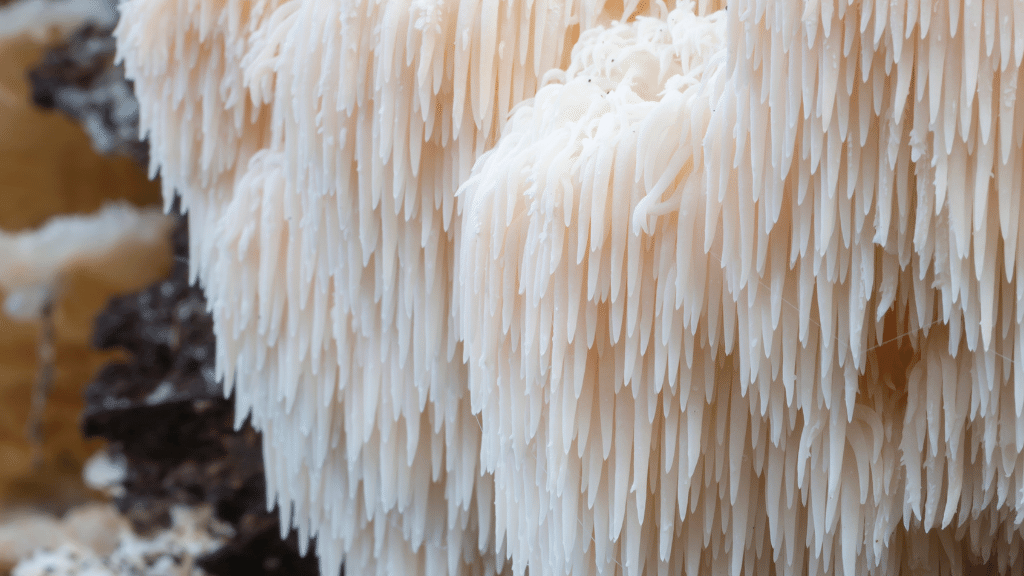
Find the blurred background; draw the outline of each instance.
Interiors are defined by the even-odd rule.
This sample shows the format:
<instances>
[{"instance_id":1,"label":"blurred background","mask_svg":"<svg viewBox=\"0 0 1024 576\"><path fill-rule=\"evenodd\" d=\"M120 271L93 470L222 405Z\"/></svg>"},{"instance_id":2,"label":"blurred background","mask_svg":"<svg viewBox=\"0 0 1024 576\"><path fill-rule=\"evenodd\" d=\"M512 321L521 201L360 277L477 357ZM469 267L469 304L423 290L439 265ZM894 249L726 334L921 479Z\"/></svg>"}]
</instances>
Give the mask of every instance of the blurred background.
<instances>
[{"instance_id":1,"label":"blurred background","mask_svg":"<svg viewBox=\"0 0 1024 576\"><path fill-rule=\"evenodd\" d=\"M88 264L70 270L62 279L64 297L56 297L50 310L54 355L51 380L38 438L29 437L33 392L41 368L38 353L42 323L39 318L22 318L0 313L0 514L22 507L39 507L59 511L89 496L80 480L84 460L99 449L103 442L83 439L77 423L83 407L83 387L102 365L112 360L115 353L97 351L90 345L93 319L113 295L135 291L167 273L170 261L169 243L143 247L147 253L136 269L115 276ZM132 159L121 156L102 156L93 151L89 138L73 118L34 105L29 72L41 64L48 47L57 44L75 27L71 21L57 22L36 10L17 12L18 4L7 1L0 23L0 229L5 237L0 246L10 253L15 237L27 237L57 216L94 214L109 202L126 201L138 207L159 205L159 188ZM0 300L6 301L20 271L14 269L16 254L0 254L4 280L0 282ZM99 25L110 24L110 15L98 9L92 18L84 14L80 23L95 19Z\"/></svg>"},{"instance_id":2,"label":"blurred background","mask_svg":"<svg viewBox=\"0 0 1024 576\"><path fill-rule=\"evenodd\" d=\"M138 140L138 106L115 58L116 1L110 0L0 0L0 575L111 574L193 575L212 574L317 574L315 558L297 555L294 535L282 541L276 515L266 511L259 435L249 427L234 431L232 405L213 376L213 337L201 290L187 283L187 223L182 215L163 215L159 184L146 178L147 146Z\"/></svg>"}]
</instances>

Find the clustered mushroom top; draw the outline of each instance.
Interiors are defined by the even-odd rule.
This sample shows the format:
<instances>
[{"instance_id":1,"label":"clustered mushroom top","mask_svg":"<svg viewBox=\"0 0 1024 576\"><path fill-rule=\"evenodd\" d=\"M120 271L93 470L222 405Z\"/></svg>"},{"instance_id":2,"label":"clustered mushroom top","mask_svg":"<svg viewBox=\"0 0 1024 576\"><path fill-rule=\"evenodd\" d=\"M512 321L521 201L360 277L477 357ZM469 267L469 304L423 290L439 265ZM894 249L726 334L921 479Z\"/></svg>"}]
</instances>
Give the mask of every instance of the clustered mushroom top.
<instances>
[{"instance_id":1,"label":"clustered mushroom top","mask_svg":"<svg viewBox=\"0 0 1024 576\"><path fill-rule=\"evenodd\" d=\"M585 0L380 0L127 0L117 34L169 202L178 193L192 217L193 274L203 282L214 316L220 375L264 436L269 498L304 542L314 534L324 571L389 574L578 574L958 573L987 561L1002 572L1023 570L1024 468L1024 283L1016 279L1024 134L1016 104L1024 46L1024 12L1016 3L987 0L730 2L728 6Z\"/></svg>"}]
</instances>

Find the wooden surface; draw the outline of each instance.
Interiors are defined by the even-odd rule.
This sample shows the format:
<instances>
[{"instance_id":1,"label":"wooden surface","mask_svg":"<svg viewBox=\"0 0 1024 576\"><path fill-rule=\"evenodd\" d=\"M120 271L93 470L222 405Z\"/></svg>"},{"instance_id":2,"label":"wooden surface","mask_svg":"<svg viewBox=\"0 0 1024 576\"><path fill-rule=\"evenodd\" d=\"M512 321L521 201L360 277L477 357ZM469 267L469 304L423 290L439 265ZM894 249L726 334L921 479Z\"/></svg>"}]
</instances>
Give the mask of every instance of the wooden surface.
<instances>
[{"instance_id":1,"label":"wooden surface","mask_svg":"<svg viewBox=\"0 0 1024 576\"><path fill-rule=\"evenodd\" d=\"M13 322L0 312L0 512L25 505L42 506L58 510L85 495L80 479L81 464L100 444L82 440L78 428L82 389L97 369L114 356L93 351L89 344L93 317L114 294L131 292L161 277L169 267L170 254L167 246L138 247L127 258L129 274L122 265L117 278L105 277L102 270L83 270L67 280L64 295L54 309L56 359L54 382L43 419L42 464L34 465L26 430L33 385L38 373L37 352L38 324ZM14 231L35 228L57 213L92 213L105 202L120 198L141 206L159 203L159 187L148 181L144 172L126 159L103 158L94 153L80 127L57 113L38 110L31 104L26 77L28 68L40 59L43 47L24 42L0 44L0 207L0 229Z\"/></svg>"}]
</instances>

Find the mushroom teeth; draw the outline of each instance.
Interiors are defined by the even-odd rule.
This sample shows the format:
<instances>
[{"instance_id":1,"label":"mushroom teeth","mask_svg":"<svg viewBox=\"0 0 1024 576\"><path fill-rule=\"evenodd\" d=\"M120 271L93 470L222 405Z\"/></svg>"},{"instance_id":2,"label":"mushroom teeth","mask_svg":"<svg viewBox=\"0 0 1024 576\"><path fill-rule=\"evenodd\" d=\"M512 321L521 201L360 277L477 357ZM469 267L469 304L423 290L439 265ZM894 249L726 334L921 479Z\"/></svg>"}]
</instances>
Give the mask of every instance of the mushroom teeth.
<instances>
[{"instance_id":1,"label":"mushroom teeth","mask_svg":"<svg viewBox=\"0 0 1024 576\"><path fill-rule=\"evenodd\" d=\"M1012 14L999 27L994 3L952 4L928 37L925 7L892 4L892 14L852 2L833 12L827 4L742 3L707 18L678 8L664 21L641 18L582 33L567 70L520 107L459 192L464 205L459 299L473 402L483 421L482 465L495 474L497 516L505 520L511 556L544 573L838 573L957 573L984 562L1003 573L1022 571L1019 549L1024 487L1022 388L1017 385L1020 284L1014 280L1020 220L1019 184L1007 179L1022 163L1021 139L1010 137L1020 61L1013 54ZM951 29L953 57L935 49Z\"/></svg>"},{"instance_id":2,"label":"mushroom teeth","mask_svg":"<svg viewBox=\"0 0 1024 576\"><path fill-rule=\"evenodd\" d=\"M725 66L725 14L697 17L689 7L673 10L665 20L643 17L582 33L565 74L515 110L495 147L481 157L459 192L463 213L457 298L474 409L479 410L483 427L481 465L495 477L498 540L506 538L515 563L546 574L640 573L659 565L679 567L690 533L676 530L676 494L682 490L681 513L686 518L686 489L705 450L700 437L705 400L703 363L713 370L721 344L715 342L690 365L680 354L707 344L701 303L677 298L676 293L702 292L717 272L703 249L705 175L701 147L715 101L720 97ZM739 384L727 381L707 402L728 411L729 387ZM750 465L732 470L734 480L752 484L753 472ZM709 287L721 302L724 293L720 282ZM684 431L676 453L676 430Z\"/></svg>"},{"instance_id":3,"label":"mushroom teeth","mask_svg":"<svg viewBox=\"0 0 1024 576\"><path fill-rule=\"evenodd\" d=\"M1015 277L1020 254L1024 113L1017 114L1024 43L1023 4L1003 0L732 2L727 6L581 0L337 0L126 0L118 33L119 48L140 95L141 117L169 203L178 193L191 218L192 275L203 282L214 317L220 376L264 437L269 502L306 543L315 534L323 572L334 573L343 559L352 574L959 574L980 563L1004 573L1024 573L1024 311L1024 284Z\"/></svg>"}]
</instances>

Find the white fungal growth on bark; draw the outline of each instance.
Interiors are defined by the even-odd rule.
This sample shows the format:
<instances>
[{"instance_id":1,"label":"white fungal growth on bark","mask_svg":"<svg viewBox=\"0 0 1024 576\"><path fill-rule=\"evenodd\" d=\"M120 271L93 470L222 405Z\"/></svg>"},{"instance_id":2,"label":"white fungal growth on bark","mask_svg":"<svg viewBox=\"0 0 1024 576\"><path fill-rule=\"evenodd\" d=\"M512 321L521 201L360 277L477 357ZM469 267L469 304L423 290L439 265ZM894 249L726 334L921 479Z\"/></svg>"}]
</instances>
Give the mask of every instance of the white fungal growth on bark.
<instances>
[{"instance_id":1,"label":"white fungal growth on bark","mask_svg":"<svg viewBox=\"0 0 1024 576\"><path fill-rule=\"evenodd\" d=\"M38 319L46 305L59 297L63 280L75 273L84 273L106 278L113 284L123 277L131 277L138 272L130 267L136 262L126 256L167 246L171 220L158 210L137 208L125 203L110 203L95 213L86 215L61 215L53 217L38 229L15 232L0 231L0 290L5 295L3 310L9 317L25 321Z\"/></svg>"},{"instance_id":2,"label":"white fungal growth on bark","mask_svg":"<svg viewBox=\"0 0 1024 576\"><path fill-rule=\"evenodd\" d=\"M109 26L117 21L116 6L107 0L14 0L0 8L0 42L24 36L43 41L55 34L66 34L78 27L88 23L100 26Z\"/></svg>"}]
</instances>

